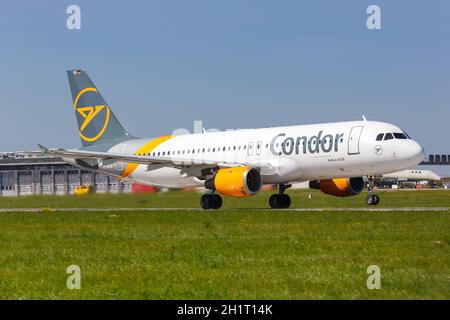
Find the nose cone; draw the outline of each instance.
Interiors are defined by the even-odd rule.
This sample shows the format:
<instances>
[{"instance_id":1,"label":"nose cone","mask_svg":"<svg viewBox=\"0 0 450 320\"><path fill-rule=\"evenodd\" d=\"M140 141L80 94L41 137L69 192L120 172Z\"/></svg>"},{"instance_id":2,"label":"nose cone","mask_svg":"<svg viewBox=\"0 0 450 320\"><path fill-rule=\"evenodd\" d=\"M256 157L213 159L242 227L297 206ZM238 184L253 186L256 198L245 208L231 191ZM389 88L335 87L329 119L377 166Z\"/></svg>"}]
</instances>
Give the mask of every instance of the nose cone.
<instances>
[{"instance_id":1,"label":"nose cone","mask_svg":"<svg viewBox=\"0 0 450 320\"><path fill-rule=\"evenodd\" d=\"M406 159L407 161L412 163L413 165L418 164L424 160L425 156L425 152L423 148L418 142L411 140L409 144L405 153Z\"/></svg>"}]
</instances>

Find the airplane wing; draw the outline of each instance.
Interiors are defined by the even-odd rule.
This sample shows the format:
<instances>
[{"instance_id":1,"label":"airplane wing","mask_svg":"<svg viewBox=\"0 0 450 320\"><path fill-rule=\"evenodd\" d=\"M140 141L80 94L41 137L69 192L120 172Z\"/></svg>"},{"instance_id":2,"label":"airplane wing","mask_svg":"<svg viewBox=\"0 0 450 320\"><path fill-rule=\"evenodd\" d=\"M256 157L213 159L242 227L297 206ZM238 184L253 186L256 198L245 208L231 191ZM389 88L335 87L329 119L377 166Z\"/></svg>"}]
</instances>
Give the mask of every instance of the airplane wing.
<instances>
[{"instance_id":1,"label":"airplane wing","mask_svg":"<svg viewBox=\"0 0 450 320\"><path fill-rule=\"evenodd\" d=\"M129 162L141 164L145 164L172 163L171 159L167 157L157 157L141 156L107 152L89 151L75 149L69 150L60 148L52 149L47 148L41 145L38 145L40 149L40 154L44 155L48 155L57 156L63 158L67 158L81 160L111 160L119 162Z\"/></svg>"},{"instance_id":2,"label":"airplane wing","mask_svg":"<svg viewBox=\"0 0 450 320\"><path fill-rule=\"evenodd\" d=\"M182 168L195 166L208 167L233 167L251 165L249 166L265 169L272 169L272 167L269 163L259 162L254 164L230 162L219 162L211 160L201 159L178 158L169 156L165 157L141 156L117 153L90 151L76 149L70 150L57 148L50 149L38 144L40 151L38 152L27 152L24 154L33 154L48 155L77 160L92 160L114 162L125 162L146 165L152 165L159 164L163 166L176 167Z\"/></svg>"}]
</instances>

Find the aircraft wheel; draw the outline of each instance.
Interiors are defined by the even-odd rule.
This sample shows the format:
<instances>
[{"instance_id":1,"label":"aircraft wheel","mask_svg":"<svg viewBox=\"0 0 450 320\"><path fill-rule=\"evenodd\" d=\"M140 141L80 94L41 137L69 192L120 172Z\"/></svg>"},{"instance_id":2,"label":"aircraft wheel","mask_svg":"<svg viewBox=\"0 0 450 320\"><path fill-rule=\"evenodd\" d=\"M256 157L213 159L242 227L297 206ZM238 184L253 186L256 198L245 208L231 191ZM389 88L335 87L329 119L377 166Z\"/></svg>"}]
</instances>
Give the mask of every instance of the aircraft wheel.
<instances>
[{"instance_id":1,"label":"aircraft wheel","mask_svg":"<svg viewBox=\"0 0 450 320\"><path fill-rule=\"evenodd\" d=\"M215 194L213 195L212 196L212 209L220 209L222 205L222 199L220 195Z\"/></svg>"},{"instance_id":2,"label":"aircraft wheel","mask_svg":"<svg viewBox=\"0 0 450 320\"><path fill-rule=\"evenodd\" d=\"M272 194L269 200L270 207L275 209L288 208L290 207L291 201L290 197L286 194Z\"/></svg>"},{"instance_id":3,"label":"aircraft wheel","mask_svg":"<svg viewBox=\"0 0 450 320\"><path fill-rule=\"evenodd\" d=\"M289 208L291 204L291 200L290 196L286 194L282 194L281 196L283 207L284 208Z\"/></svg>"},{"instance_id":4,"label":"aircraft wheel","mask_svg":"<svg viewBox=\"0 0 450 320\"><path fill-rule=\"evenodd\" d=\"M271 208L276 209L281 207L281 199L279 195L280 194L273 194L269 199L269 204Z\"/></svg>"},{"instance_id":5,"label":"aircraft wheel","mask_svg":"<svg viewBox=\"0 0 450 320\"><path fill-rule=\"evenodd\" d=\"M380 197L377 195L373 195L374 201L373 205L378 205L378 204L380 201Z\"/></svg>"},{"instance_id":6,"label":"aircraft wheel","mask_svg":"<svg viewBox=\"0 0 450 320\"><path fill-rule=\"evenodd\" d=\"M209 194L204 194L201 196L200 203L202 208L206 210L212 209L214 201L213 200L213 195Z\"/></svg>"},{"instance_id":7,"label":"aircraft wheel","mask_svg":"<svg viewBox=\"0 0 450 320\"><path fill-rule=\"evenodd\" d=\"M367 195L369 196L366 196L365 200L367 205L373 205L374 199L372 195Z\"/></svg>"},{"instance_id":8,"label":"aircraft wheel","mask_svg":"<svg viewBox=\"0 0 450 320\"><path fill-rule=\"evenodd\" d=\"M366 204L369 205L377 205L380 201L380 199L378 195L377 195L371 194L373 195L368 195L366 198Z\"/></svg>"}]
</instances>

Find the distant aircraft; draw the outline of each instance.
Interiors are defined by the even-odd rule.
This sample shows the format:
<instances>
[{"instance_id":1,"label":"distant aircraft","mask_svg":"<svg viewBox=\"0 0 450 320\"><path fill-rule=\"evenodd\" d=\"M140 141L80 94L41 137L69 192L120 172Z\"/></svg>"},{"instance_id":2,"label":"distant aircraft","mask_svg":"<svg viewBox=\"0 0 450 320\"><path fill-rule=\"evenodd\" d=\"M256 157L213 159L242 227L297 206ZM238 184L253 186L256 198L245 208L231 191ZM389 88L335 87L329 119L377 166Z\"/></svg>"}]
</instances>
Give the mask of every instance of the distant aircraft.
<instances>
[{"instance_id":1,"label":"distant aircraft","mask_svg":"<svg viewBox=\"0 0 450 320\"><path fill-rule=\"evenodd\" d=\"M387 123L371 121L356 121L215 132L207 132L174 136L170 135L153 138L137 138L129 134L122 126L87 74L81 70L71 70L67 72L72 93L74 110L76 115L82 147L77 149L49 149L40 145L41 153L62 157L66 162L81 168L110 175L133 182L171 188L204 187L208 190L201 197L200 206L205 209L219 209L223 203L220 195L235 197L250 197L259 192L263 184L278 184L279 192L270 196L269 203L272 208L289 208L292 199L285 192L292 182L309 181L325 193L336 196L350 196L360 193L364 187L363 176L368 176L369 188L366 204L377 205L380 198L373 193L373 177L413 167L423 160L424 152L422 147L397 126ZM149 128L155 119L149 119ZM139 116L139 109L132 111ZM218 116L225 111L217 110Z\"/></svg>"},{"instance_id":2,"label":"distant aircraft","mask_svg":"<svg viewBox=\"0 0 450 320\"><path fill-rule=\"evenodd\" d=\"M414 170L404 170L393 173L384 174L382 175L382 179L387 180L410 181L440 181L441 177L434 172L430 170L424 170L416 169Z\"/></svg>"}]
</instances>

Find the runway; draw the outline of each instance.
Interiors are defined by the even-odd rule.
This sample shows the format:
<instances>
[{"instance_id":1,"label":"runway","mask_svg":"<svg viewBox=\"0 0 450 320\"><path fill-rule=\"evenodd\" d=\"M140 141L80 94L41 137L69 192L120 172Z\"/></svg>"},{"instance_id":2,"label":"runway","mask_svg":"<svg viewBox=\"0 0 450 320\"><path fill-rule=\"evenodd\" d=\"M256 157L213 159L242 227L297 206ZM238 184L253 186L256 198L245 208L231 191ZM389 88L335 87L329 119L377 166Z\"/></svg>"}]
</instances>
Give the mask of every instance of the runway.
<instances>
[{"instance_id":1,"label":"runway","mask_svg":"<svg viewBox=\"0 0 450 320\"><path fill-rule=\"evenodd\" d=\"M138 211L142 212L179 211L194 211L209 212L232 211L238 210L249 211L247 210L256 211L286 211L309 212L346 212L350 211L355 212L428 212L432 211L437 212L450 212L450 207L408 207L386 208L361 207L357 208L301 208L281 209L259 208L226 208L218 210L219 211L204 210L200 208L144 208L139 208L0 208L0 213L31 212L37 213L56 212L123 212Z\"/></svg>"}]
</instances>

